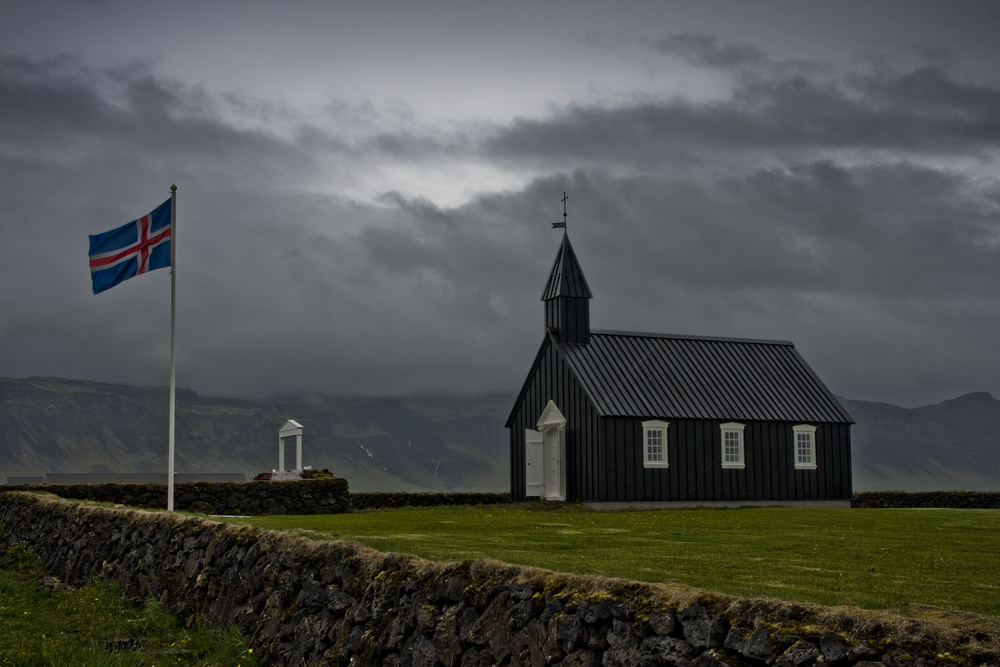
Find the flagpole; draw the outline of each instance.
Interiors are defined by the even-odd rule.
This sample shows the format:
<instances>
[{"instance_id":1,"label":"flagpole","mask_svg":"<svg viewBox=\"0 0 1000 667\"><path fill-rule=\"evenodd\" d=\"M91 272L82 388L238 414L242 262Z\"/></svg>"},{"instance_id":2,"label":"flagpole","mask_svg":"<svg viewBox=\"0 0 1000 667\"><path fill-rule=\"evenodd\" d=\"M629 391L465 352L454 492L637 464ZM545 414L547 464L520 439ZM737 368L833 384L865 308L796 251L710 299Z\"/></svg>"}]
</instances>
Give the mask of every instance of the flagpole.
<instances>
[{"instance_id":1,"label":"flagpole","mask_svg":"<svg viewBox=\"0 0 1000 667\"><path fill-rule=\"evenodd\" d=\"M171 316L170 349L170 381L168 455L168 484L167 511L174 512L174 474L175 452L175 419L176 415L175 400L176 381L175 376L175 301L176 259L176 241L177 237L176 224L176 197L177 187L174 183L171 187L171 239L170 243L171 287Z\"/></svg>"}]
</instances>

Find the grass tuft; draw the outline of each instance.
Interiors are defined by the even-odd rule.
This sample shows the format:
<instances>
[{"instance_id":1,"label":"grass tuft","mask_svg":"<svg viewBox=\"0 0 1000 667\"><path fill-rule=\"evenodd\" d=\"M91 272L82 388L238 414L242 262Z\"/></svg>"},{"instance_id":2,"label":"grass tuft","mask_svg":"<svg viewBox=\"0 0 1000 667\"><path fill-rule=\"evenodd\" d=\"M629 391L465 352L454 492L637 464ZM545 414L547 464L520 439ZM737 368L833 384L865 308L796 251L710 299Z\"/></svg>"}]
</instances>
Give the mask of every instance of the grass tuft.
<instances>
[{"instance_id":1,"label":"grass tuft","mask_svg":"<svg viewBox=\"0 0 1000 667\"><path fill-rule=\"evenodd\" d=\"M133 605L113 581L97 577L89 585L77 589L64 585L47 576L38 559L23 543L16 543L0 555L0 638L0 664L22 667L129 667L175 665L182 667L206 667L218 665L256 667L260 664L236 628L219 632L203 623L188 631L157 600L149 600L139 606Z\"/></svg>"}]
</instances>

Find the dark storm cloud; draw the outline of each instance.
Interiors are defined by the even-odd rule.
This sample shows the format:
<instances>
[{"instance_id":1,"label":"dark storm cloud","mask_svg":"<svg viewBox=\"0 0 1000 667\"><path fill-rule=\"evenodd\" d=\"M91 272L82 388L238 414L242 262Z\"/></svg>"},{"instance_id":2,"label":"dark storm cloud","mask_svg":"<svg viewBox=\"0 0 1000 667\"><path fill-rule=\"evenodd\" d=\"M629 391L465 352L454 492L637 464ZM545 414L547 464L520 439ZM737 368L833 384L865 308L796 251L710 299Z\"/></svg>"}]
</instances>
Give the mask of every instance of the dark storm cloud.
<instances>
[{"instance_id":1,"label":"dark storm cloud","mask_svg":"<svg viewBox=\"0 0 1000 667\"><path fill-rule=\"evenodd\" d=\"M978 153L1000 147L1000 89L955 81L939 70L930 66L902 72L867 71L832 80L810 79L797 73L784 76L757 74L741 75L731 96L721 100L703 102L675 99L620 106L573 106L551 118L518 120L491 139L487 145L499 158L541 160L556 158L582 160L589 164L634 163L649 167L669 164L684 156L699 160L704 151L764 149L770 151L797 149L935 151L943 154Z\"/></svg>"},{"instance_id":2,"label":"dark storm cloud","mask_svg":"<svg viewBox=\"0 0 1000 667\"><path fill-rule=\"evenodd\" d=\"M915 167L846 170L821 162L786 172L761 172L713 185L682 180L590 179L591 188L609 201L629 202L605 218L578 224L573 238L595 295L591 317L595 327L792 340L835 391L845 395L918 404L960 394L975 386L992 387L997 367L993 338L1000 321L997 296L1000 280L997 209L985 213L966 200L962 179L948 179ZM845 194L860 199L857 207L842 205ZM571 192L587 192L578 179Z\"/></svg>"},{"instance_id":3,"label":"dark storm cloud","mask_svg":"<svg viewBox=\"0 0 1000 667\"><path fill-rule=\"evenodd\" d=\"M4 375L50 374L160 384L167 351L166 272L157 272L95 297L89 294L86 272L86 236L122 223L166 198L169 183L179 182L178 353L181 383L214 393L264 394L273 390L311 389L367 393L436 389L481 390L508 386L521 372L496 362L498 356L528 357L535 342L511 341L504 328L522 304L509 298L510 274L523 269L524 260L507 252L512 230L485 225L497 215L473 219L391 193L369 204L312 191L329 164L359 169L373 158L415 159L447 149L433 137L377 134L374 139L341 138L303 122L285 139L261 130L238 129L222 120L227 104L172 81L151 76L145 69L90 72L62 63L4 62L0 73L4 120L0 173L4 179L3 218L1 233L4 280L29 286L0 296L7 317L1 330L6 348Z\"/></svg>"},{"instance_id":4,"label":"dark storm cloud","mask_svg":"<svg viewBox=\"0 0 1000 667\"><path fill-rule=\"evenodd\" d=\"M974 390L994 390L1000 366L992 350L1000 316L1000 197L996 168L1000 90L957 81L935 66L816 75L772 62L766 53L694 35L655 42L658 51L737 73L732 94L707 103L673 99L556 109L546 118L441 130L394 126L375 110L332 102L327 111L344 123L321 127L278 105L233 94L218 97L154 73L148 63L101 71L79 67L70 60L0 60L0 281L24 287L0 293L1 375L53 375L162 384L168 351L168 272L156 272L94 297L86 278L86 236L133 219L167 197L170 182L179 184L178 375L181 384L207 393L259 395L278 390L396 393L423 390L516 391L543 335L540 295L559 240L548 224L561 218L560 194L569 192L570 234L594 293L594 327L794 340L835 392L856 398L927 402ZM338 185L389 165L433 166L448 160L476 161L544 174L508 191L483 183L480 193L461 206L442 206L388 182L382 196L364 200L336 194Z\"/></svg>"},{"instance_id":5,"label":"dark storm cloud","mask_svg":"<svg viewBox=\"0 0 1000 667\"><path fill-rule=\"evenodd\" d=\"M826 160L785 168L766 168L712 182L680 177L654 179L647 176L613 179L591 174L584 185L579 178L571 186L582 196L606 200L607 213L597 219L591 209L585 213L604 253L629 254L651 267L664 257L660 273L673 284L714 287L822 289L826 291L891 298L912 294L936 298L960 291L985 297L1000 291L1000 272L994 269L1000 243L997 214L968 196L969 182L965 178L906 163L848 168ZM628 288L640 289L641 280Z\"/></svg>"},{"instance_id":6,"label":"dark storm cloud","mask_svg":"<svg viewBox=\"0 0 1000 667\"><path fill-rule=\"evenodd\" d=\"M363 146L347 137L337 137L298 120L291 140L262 129L244 129L223 117L232 111L266 121L281 115L279 111L231 94L217 98L174 80L153 75L149 64L140 63L127 67L92 70L76 66L69 57L36 62L20 58L0 59L0 135L7 152L40 156L62 162L77 159L107 159L111 153L136 159L155 159L176 168L175 162L204 176L269 180L283 185L317 178L319 156L352 159L371 152L400 153L407 138L375 139Z\"/></svg>"},{"instance_id":7,"label":"dark storm cloud","mask_svg":"<svg viewBox=\"0 0 1000 667\"><path fill-rule=\"evenodd\" d=\"M722 43L715 36L695 33L683 33L649 41L652 47L662 53L681 56L687 62L694 65L727 68L767 65L771 62L769 57L762 51L753 46L726 44Z\"/></svg>"},{"instance_id":8,"label":"dark storm cloud","mask_svg":"<svg viewBox=\"0 0 1000 667\"><path fill-rule=\"evenodd\" d=\"M498 159L557 166L584 165L570 188L585 222L575 228L574 238L593 289L607 299L594 302L594 326L797 340L837 392L914 404L956 395L977 386L993 387L999 367L991 340L1000 320L1000 203L996 159L1000 133L1000 89L958 81L937 67L925 65L899 71L880 69L808 76L800 72L821 68L775 65L755 50L721 48L715 40L686 38L660 43L661 49L685 49L691 62L721 66L737 74L732 95L706 103L675 99L617 106L576 106L544 119L519 120L490 138L486 144Z\"/></svg>"}]
</instances>

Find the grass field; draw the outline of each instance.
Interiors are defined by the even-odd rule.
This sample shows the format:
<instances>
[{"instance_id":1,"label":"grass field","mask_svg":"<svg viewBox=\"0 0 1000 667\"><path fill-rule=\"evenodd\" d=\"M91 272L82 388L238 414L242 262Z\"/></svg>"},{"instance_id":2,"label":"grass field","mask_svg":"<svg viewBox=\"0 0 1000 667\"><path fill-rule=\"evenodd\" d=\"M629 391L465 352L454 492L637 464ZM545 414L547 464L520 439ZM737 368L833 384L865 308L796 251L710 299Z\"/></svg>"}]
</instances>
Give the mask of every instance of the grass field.
<instances>
[{"instance_id":1,"label":"grass field","mask_svg":"<svg viewBox=\"0 0 1000 667\"><path fill-rule=\"evenodd\" d=\"M781 508L710 509L600 512L573 505L530 503L501 506L419 508L317 516L272 516L230 520L272 529L299 531L314 539L351 539L380 550L408 553L443 562L485 558L581 574L595 574L652 582L675 580L702 589L749 597L768 597L830 605L845 604L911 614L916 604L1000 617L1000 511L988 510Z\"/></svg>"},{"instance_id":2,"label":"grass field","mask_svg":"<svg viewBox=\"0 0 1000 667\"><path fill-rule=\"evenodd\" d=\"M256 667L258 662L237 631L220 632L208 627L186 630L158 603L151 601L140 607L133 606L113 583L98 580L88 586L74 590L59 586L39 586L45 574L32 553L16 545L0 557L0 664L21 667L153 667L161 666L204 667L224 665L234 667Z\"/></svg>"}]
</instances>

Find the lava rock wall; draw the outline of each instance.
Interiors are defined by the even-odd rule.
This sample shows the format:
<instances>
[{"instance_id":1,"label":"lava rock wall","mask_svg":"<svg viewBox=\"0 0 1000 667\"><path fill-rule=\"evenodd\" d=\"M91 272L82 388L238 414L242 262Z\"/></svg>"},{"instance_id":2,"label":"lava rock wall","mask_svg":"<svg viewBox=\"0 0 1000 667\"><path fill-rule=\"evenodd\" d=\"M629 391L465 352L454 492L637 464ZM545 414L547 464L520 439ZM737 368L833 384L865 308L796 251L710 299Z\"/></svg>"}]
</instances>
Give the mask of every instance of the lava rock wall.
<instances>
[{"instance_id":1,"label":"lava rock wall","mask_svg":"<svg viewBox=\"0 0 1000 667\"><path fill-rule=\"evenodd\" d=\"M422 507L452 505L485 505L506 504L511 502L511 496L509 492L480 493L468 492L447 493L443 492L426 492L418 493L396 492L362 492L351 494L351 500L352 508L356 510L397 508L406 507Z\"/></svg>"},{"instance_id":2,"label":"lava rock wall","mask_svg":"<svg viewBox=\"0 0 1000 667\"><path fill-rule=\"evenodd\" d=\"M355 543L310 541L281 533L164 513L95 507L24 493L0 493L0 519L4 544L22 542L40 555L52 574L69 583L81 583L98 574L113 578L132 599L157 598L189 625L202 618L220 627L237 626L257 652L279 665L337 665L419 667L485 667L489 665L587 667L600 665L706 667L750 666L805 667L822 663L838 667L921 667L1000 664L997 655L975 649L977 639L952 631L935 630L911 619L881 624L838 610L773 601L745 600L669 586L556 573L484 560L442 564L404 555L377 552Z\"/></svg>"},{"instance_id":3,"label":"lava rock wall","mask_svg":"<svg viewBox=\"0 0 1000 667\"><path fill-rule=\"evenodd\" d=\"M970 492L962 491L940 492L915 492L880 491L876 492L860 492L853 495L850 507L863 508L945 508L968 509L1000 509L1000 492Z\"/></svg>"},{"instance_id":4,"label":"lava rock wall","mask_svg":"<svg viewBox=\"0 0 1000 667\"><path fill-rule=\"evenodd\" d=\"M221 515L331 514L350 511L351 503L347 480L339 478L308 480L244 482L199 482L175 484L174 509L181 511L189 511ZM150 483L92 483L68 485L2 486L0 491L30 490L47 492L64 498L102 502L154 509L167 509L167 485Z\"/></svg>"}]
</instances>

